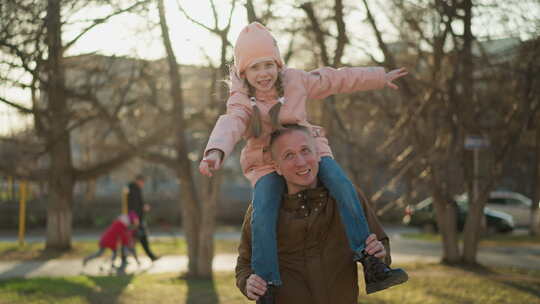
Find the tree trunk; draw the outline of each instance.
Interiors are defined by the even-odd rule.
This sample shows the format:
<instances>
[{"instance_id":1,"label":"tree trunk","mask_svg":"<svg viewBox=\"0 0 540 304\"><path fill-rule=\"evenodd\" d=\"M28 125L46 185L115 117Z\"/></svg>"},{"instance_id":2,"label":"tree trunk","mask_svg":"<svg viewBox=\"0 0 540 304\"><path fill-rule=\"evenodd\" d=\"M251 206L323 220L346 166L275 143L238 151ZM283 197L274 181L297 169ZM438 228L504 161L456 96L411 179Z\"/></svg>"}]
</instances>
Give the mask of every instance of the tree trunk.
<instances>
[{"instance_id":1,"label":"tree trunk","mask_svg":"<svg viewBox=\"0 0 540 304\"><path fill-rule=\"evenodd\" d=\"M436 190L433 196L437 220L442 238L443 252L442 261L443 263L454 264L459 263L460 258L457 234L457 207L454 201L446 195L444 195Z\"/></svg>"},{"instance_id":2,"label":"tree trunk","mask_svg":"<svg viewBox=\"0 0 540 304\"><path fill-rule=\"evenodd\" d=\"M477 257L479 238L480 240L480 234L482 230L482 223L485 219L484 218L484 209L488 194L486 193L482 193L476 198L472 198L469 194L469 204L468 213L463 234L464 234L463 253L463 261L468 264L477 264L476 255Z\"/></svg>"},{"instance_id":3,"label":"tree trunk","mask_svg":"<svg viewBox=\"0 0 540 304\"><path fill-rule=\"evenodd\" d=\"M164 46L167 53L167 60L169 68L170 92L173 102L173 110L175 118L176 137L175 141L178 166L176 172L178 178L181 186L182 200L181 204L183 229L185 233L188 247L188 276L203 277L209 275L200 273L199 265L207 263L209 261L202 261L203 257L199 254L200 242L199 233L201 217L201 209L198 204L198 200L190 161L188 157L188 148L185 137L186 125L184 114L183 93L181 87L182 81L176 58L171 45L163 0L159 0L158 5L162 35Z\"/></svg>"},{"instance_id":4,"label":"tree trunk","mask_svg":"<svg viewBox=\"0 0 540 304\"><path fill-rule=\"evenodd\" d=\"M212 263L214 255L214 234L216 223L215 219L216 217L217 204L222 177L221 172L216 172L212 178L213 179L204 179L201 189L201 222L199 234L199 249L198 268L200 276L211 277L212 275Z\"/></svg>"},{"instance_id":5,"label":"tree trunk","mask_svg":"<svg viewBox=\"0 0 540 304\"><path fill-rule=\"evenodd\" d=\"M199 233L200 227L200 210L196 199L193 198L195 194L194 191L194 187L190 184L188 175L180 169L177 172L178 177L181 188L181 199L180 203L181 207L182 223L182 230L184 231L186 239L188 252L188 266L187 275L191 277L198 277L200 274L198 266L199 252L198 252L200 245Z\"/></svg>"},{"instance_id":6,"label":"tree trunk","mask_svg":"<svg viewBox=\"0 0 540 304\"><path fill-rule=\"evenodd\" d=\"M53 184L53 180L66 179L66 177L58 176L51 178L49 190L49 199L47 211L46 249L65 250L71 249L72 217L72 192L68 185L57 185L56 188Z\"/></svg>"},{"instance_id":7,"label":"tree trunk","mask_svg":"<svg viewBox=\"0 0 540 304\"><path fill-rule=\"evenodd\" d=\"M468 264L477 264L476 257L477 253L481 227L481 222L476 220L483 216L483 207L480 207L480 203L475 203L470 205L464 231L464 242L463 257L463 261Z\"/></svg>"},{"instance_id":8,"label":"tree trunk","mask_svg":"<svg viewBox=\"0 0 540 304\"><path fill-rule=\"evenodd\" d=\"M73 179L73 171L71 155L70 136L68 131L69 114L66 104L66 97L64 93L65 75L62 63L62 52L60 4L60 0L49 0L47 10L47 36L48 58L46 66L46 72L47 78L44 84L48 106L50 118L48 125L50 129L46 138L46 142L50 152L49 183L49 196L47 216L47 235L46 248L63 250L71 248L71 234L73 191L74 184Z\"/></svg>"},{"instance_id":9,"label":"tree trunk","mask_svg":"<svg viewBox=\"0 0 540 304\"><path fill-rule=\"evenodd\" d=\"M531 210L531 217L529 231L529 235L536 236L540 235L540 214L538 206L538 203L540 199L540 123L537 119L536 124L536 128L535 151L535 161L533 171L533 180L532 178L533 186L533 190Z\"/></svg>"},{"instance_id":10,"label":"tree trunk","mask_svg":"<svg viewBox=\"0 0 540 304\"><path fill-rule=\"evenodd\" d=\"M480 188L478 185L479 181L478 170L474 170L473 179L476 179L477 186L473 192L469 191L469 204L467 217L464 230L464 237L463 262L470 264L477 264L476 257L478 249L478 244L483 221L485 220L483 211L487 195L478 193ZM460 53L459 64L462 70L460 80L463 90L462 96L464 101L469 99L471 104L474 102L474 83L473 72L475 68L473 59L472 46L474 38L472 32L472 7L473 5L471 0L467 0L462 2L462 7L464 12L463 21L463 47ZM478 166L479 159L475 158L473 166ZM477 150L473 153L479 153Z\"/></svg>"}]
</instances>

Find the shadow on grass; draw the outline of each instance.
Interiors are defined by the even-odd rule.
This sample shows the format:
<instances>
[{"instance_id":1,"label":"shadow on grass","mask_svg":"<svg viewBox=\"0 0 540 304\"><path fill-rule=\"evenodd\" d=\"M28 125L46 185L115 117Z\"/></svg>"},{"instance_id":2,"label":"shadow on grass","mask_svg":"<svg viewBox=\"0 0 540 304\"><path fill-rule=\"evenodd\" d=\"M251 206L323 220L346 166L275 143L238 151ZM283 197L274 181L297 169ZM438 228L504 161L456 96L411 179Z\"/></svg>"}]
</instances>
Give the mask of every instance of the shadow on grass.
<instances>
[{"instance_id":1,"label":"shadow on grass","mask_svg":"<svg viewBox=\"0 0 540 304\"><path fill-rule=\"evenodd\" d=\"M493 282L499 283L531 295L540 298L540 280L536 280L536 284L531 284L531 281L526 281L520 282L519 279L512 280L511 278L514 274L510 269L499 271L495 271L491 268L480 264L473 264L471 265L455 265L456 268L482 276L489 280Z\"/></svg>"},{"instance_id":2,"label":"shadow on grass","mask_svg":"<svg viewBox=\"0 0 540 304\"><path fill-rule=\"evenodd\" d=\"M30 260L41 261L57 258L70 251L66 250L62 251L58 250L45 249L45 244L27 244L21 247L14 243L10 243L8 244L2 244L0 251L0 260L5 261L21 260L32 261Z\"/></svg>"},{"instance_id":3,"label":"shadow on grass","mask_svg":"<svg viewBox=\"0 0 540 304\"><path fill-rule=\"evenodd\" d=\"M498 281L501 283L508 286L534 296L540 298L540 283L532 287L530 283L528 284L512 281L502 280L504 281Z\"/></svg>"},{"instance_id":4,"label":"shadow on grass","mask_svg":"<svg viewBox=\"0 0 540 304\"><path fill-rule=\"evenodd\" d=\"M215 283L213 279L192 277L185 274L181 276L180 275L179 280L185 281L187 286L186 304L212 304L219 303L219 299L216 288Z\"/></svg>"},{"instance_id":5,"label":"shadow on grass","mask_svg":"<svg viewBox=\"0 0 540 304\"><path fill-rule=\"evenodd\" d=\"M111 276L88 277L98 288L98 292L90 294L87 298L91 304L97 304L118 303L118 297L122 294L124 290L132 281L134 276L131 274L127 275Z\"/></svg>"},{"instance_id":6,"label":"shadow on grass","mask_svg":"<svg viewBox=\"0 0 540 304\"><path fill-rule=\"evenodd\" d=\"M86 298L89 303L98 304L117 303L119 297L123 291L130 283L133 278L132 274L123 276L95 277L52 278L15 279L5 280L0 280L0 291L7 294L12 293L24 297L25 301L31 302L35 300L44 301L53 303L56 301L69 301L72 297L74 302L78 302L82 299Z\"/></svg>"},{"instance_id":7,"label":"shadow on grass","mask_svg":"<svg viewBox=\"0 0 540 304\"><path fill-rule=\"evenodd\" d=\"M462 263L458 264L453 264L443 263L443 265L456 268L466 272L468 272L483 276L494 275L497 273L492 270L492 268L477 263L471 264Z\"/></svg>"}]
</instances>

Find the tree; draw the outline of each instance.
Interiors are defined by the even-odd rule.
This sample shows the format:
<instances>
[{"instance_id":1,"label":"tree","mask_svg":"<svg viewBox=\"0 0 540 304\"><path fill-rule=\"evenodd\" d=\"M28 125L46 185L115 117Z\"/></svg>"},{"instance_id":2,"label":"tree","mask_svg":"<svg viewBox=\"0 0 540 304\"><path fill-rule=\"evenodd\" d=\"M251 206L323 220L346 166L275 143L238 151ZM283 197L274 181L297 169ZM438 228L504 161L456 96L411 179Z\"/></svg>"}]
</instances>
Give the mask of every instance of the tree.
<instances>
[{"instance_id":1,"label":"tree","mask_svg":"<svg viewBox=\"0 0 540 304\"><path fill-rule=\"evenodd\" d=\"M502 164L510 155L530 118L538 109L537 100L523 96L522 88L528 82L527 77L519 77L519 70L506 68L517 63L509 58L495 63L495 58L502 58L479 39L480 33L474 33L473 22L485 13L483 5L467 1L446 2L430 1L423 3L399 0L393 1L385 11L396 13L389 16L399 34L400 43L391 44L386 42L368 1L363 0L367 18L375 34L379 50L384 54L384 65L391 68L400 60L417 59L409 63L413 74L401 81L401 102L395 111L395 126L381 147L400 147L402 156L394 161L402 170L407 170L412 178L412 184L428 185L434 198L438 224L443 237L443 261L450 263L475 263L484 207L488 193L500 177ZM466 150L463 144L466 137L471 134L485 135L492 142L487 173L480 179L473 174L471 153ZM464 252L459 253L455 223L455 205L452 197L464 190L477 195L471 196L465 229ZM472 191L476 179L478 191ZM519 81L510 82L518 76Z\"/></svg>"},{"instance_id":2,"label":"tree","mask_svg":"<svg viewBox=\"0 0 540 304\"><path fill-rule=\"evenodd\" d=\"M192 162L187 155L195 148L186 141L186 134L188 129L186 116L184 110L185 99L182 88L182 81L176 56L171 45L163 0L158 0L158 6L160 25L164 47L166 51L170 83L170 94L173 101L173 111L175 119L175 137L174 141L176 156L172 158L160 153L147 153L146 158L164 164L175 171L181 186L182 223L188 245L188 276L197 277L212 277L212 262L214 253L213 242L213 236L215 225L215 213L221 180L221 175L217 174L212 180L206 180L201 183L200 191L196 191L196 180L193 172ZM209 27L195 20L179 5L180 10L188 19L218 36L221 42L221 57L218 78L223 79L226 74L227 50L230 45L227 37L231 23L231 19L235 6L235 1L232 1L227 23L224 28L219 28L218 24L219 20L214 1L210 1L214 18L214 28ZM218 92L219 99L213 98L209 106L215 106L220 109L217 114L221 114L224 109L224 103L218 106L216 100L224 100L227 95L226 89L222 87ZM218 116L210 114L210 119L205 117L204 121L214 121ZM216 87L216 76L212 85L212 87ZM210 131L210 126L205 127Z\"/></svg>"},{"instance_id":3,"label":"tree","mask_svg":"<svg viewBox=\"0 0 540 304\"><path fill-rule=\"evenodd\" d=\"M71 248L71 226L73 199L73 189L76 181L92 179L111 170L135 155L137 145L148 145L156 140L153 134L136 140L118 150L108 158L83 168L75 166L73 158L72 139L72 132L93 121L100 120L105 121L121 137L121 130L117 114L122 105L129 104L128 99L123 99L119 108L110 109L103 105L95 91L89 90L85 92L69 89L66 78L66 63L65 52L90 30L117 15L134 10L145 3L144 1L131 3L127 8L114 4L108 4L109 14L85 21L85 25L74 38L64 43L63 28L76 22L71 16L90 5L104 5L99 1L71 1L50 0L46 1L9 1L3 10L0 25L0 49L2 69L0 75L5 82L30 92L32 106L26 106L24 102L12 100L7 97L1 97L0 101L33 117L33 127L36 137L34 143L41 147L29 156L33 161L40 159L41 167L20 170L23 166L2 166L0 170L25 179L48 181L47 233L46 248L64 250ZM81 103L92 106L87 107Z\"/></svg>"}]
</instances>

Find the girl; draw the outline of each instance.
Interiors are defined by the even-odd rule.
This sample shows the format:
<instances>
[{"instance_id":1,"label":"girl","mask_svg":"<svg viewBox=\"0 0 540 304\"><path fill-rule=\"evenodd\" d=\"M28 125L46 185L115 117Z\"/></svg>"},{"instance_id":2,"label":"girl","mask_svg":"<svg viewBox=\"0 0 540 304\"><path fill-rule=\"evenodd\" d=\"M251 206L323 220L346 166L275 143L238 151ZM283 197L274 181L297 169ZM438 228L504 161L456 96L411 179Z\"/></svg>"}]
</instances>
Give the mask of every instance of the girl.
<instances>
[{"instance_id":1,"label":"girl","mask_svg":"<svg viewBox=\"0 0 540 304\"><path fill-rule=\"evenodd\" d=\"M91 260L101 256L108 247L112 251L111 264L111 268L115 268L114 263L117 253L117 249L118 245L121 245L121 250L126 251L122 253L122 264L125 263L124 257L126 257L128 252L132 254L138 264L140 265L135 249L133 237L133 233L139 224L139 218L134 211L130 211L128 215L124 214L120 215L105 231L101 236L99 244L99 250L83 259L83 267Z\"/></svg>"},{"instance_id":2,"label":"girl","mask_svg":"<svg viewBox=\"0 0 540 304\"><path fill-rule=\"evenodd\" d=\"M252 223L252 270L271 285L278 286L282 284L279 273L276 243L276 225L280 202L285 189L285 182L274 170L268 145L270 134L282 124L299 124L309 128L317 141L317 147L321 157L319 179L338 202L340 213L355 260L363 262L368 255L363 251L366 238L370 233L355 188L335 161L322 128L311 124L307 121L306 104L307 99L323 99L331 94L380 89L386 86L397 89L394 80L407 74L403 68L385 73L384 69L379 67L334 69L327 67L310 72L284 67L275 39L263 25L255 22L245 27L238 36L234 49L234 66L231 70L231 94L227 102L227 113L219 117L212 132L199 167L200 172L207 176L212 176L212 171L220 169L223 162L232 151L235 145L242 137L246 138L246 144L241 153L240 161L243 172L254 187ZM364 267L364 269L377 269L375 276L386 282L382 284L380 290L407 280L403 271L397 274L386 267Z\"/></svg>"}]
</instances>

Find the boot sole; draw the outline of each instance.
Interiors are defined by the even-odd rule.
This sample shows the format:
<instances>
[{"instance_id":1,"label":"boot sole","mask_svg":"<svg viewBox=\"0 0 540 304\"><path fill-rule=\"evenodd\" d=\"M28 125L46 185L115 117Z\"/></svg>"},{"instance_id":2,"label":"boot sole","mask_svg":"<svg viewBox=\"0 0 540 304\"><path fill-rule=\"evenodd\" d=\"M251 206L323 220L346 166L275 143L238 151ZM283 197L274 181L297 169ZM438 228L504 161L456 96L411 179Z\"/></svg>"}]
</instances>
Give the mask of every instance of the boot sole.
<instances>
[{"instance_id":1,"label":"boot sole","mask_svg":"<svg viewBox=\"0 0 540 304\"><path fill-rule=\"evenodd\" d=\"M406 272L404 272L399 275L393 276L383 281L375 283L372 283L366 286L366 293L369 294L383 290L391 287L397 285L401 284L407 281L408 281L408 276Z\"/></svg>"}]
</instances>

